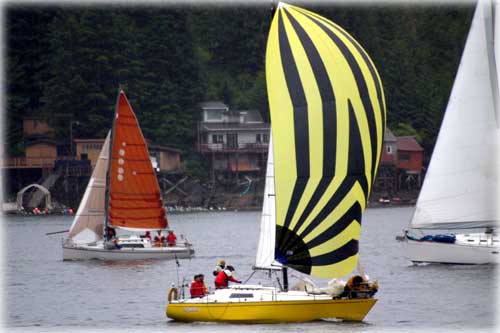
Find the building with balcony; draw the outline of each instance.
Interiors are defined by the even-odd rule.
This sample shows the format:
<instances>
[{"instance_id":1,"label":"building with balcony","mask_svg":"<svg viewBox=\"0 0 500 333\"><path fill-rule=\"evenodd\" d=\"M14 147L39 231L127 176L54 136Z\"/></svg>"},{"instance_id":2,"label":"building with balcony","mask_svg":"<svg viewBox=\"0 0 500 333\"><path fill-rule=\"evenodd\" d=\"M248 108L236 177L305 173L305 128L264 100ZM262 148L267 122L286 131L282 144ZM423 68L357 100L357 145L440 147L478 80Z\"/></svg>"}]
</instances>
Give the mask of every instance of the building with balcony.
<instances>
[{"instance_id":1,"label":"building with balcony","mask_svg":"<svg viewBox=\"0 0 500 333\"><path fill-rule=\"evenodd\" d=\"M227 176L236 175L240 173L252 173L262 175L265 171L269 141L270 124L264 122L258 110L230 110L226 104L218 101L200 103L201 113L201 120L197 125L197 150L209 159L212 177L215 173Z\"/></svg>"}]
</instances>

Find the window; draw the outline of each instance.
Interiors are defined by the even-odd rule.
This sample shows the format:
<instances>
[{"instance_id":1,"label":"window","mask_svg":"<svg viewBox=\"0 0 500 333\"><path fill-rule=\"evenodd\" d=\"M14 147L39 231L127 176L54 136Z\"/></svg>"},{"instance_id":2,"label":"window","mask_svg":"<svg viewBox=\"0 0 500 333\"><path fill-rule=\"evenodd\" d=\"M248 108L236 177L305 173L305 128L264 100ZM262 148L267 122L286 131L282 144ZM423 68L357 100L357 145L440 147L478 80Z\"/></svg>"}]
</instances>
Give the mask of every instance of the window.
<instances>
[{"instance_id":1,"label":"window","mask_svg":"<svg viewBox=\"0 0 500 333\"><path fill-rule=\"evenodd\" d=\"M269 134L263 134L263 142L265 143L269 143Z\"/></svg>"},{"instance_id":2,"label":"window","mask_svg":"<svg viewBox=\"0 0 500 333\"><path fill-rule=\"evenodd\" d=\"M222 121L222 110L206 110L205 112L206 116L205 120L208 121L213 121L215 120Z\"/></svg>"},{"instance_id":3,"label":"window","mask_svg":"<svg viewBox=\"0 0 500 333\"><path fill-rule=\"evenodd\" d=\"M251 293L232 293L230 296L230 298L253 298L253 294Z\"/></svg>"},{"instance_id":4,"label":"window","mask_svg":"<svg viewBox=\"0 0 500 333\"><path fill-rule=\"evenodd\" d=\"M83 152L80 156L80 159L83 160L87 160L88 158L88 154L84 153Z\"/></svg>"},{"instance_id":5,"label":"window","mask_svg":"<svg viewBox=\"0 0 500 333\"><path fill-rule=\"evenodd\" d=\"M261 143L261 134L256 134L256 143Z\"/></svg>"},{"instance_id":6,"label":"window","mask_svg":"<svg viewBox=\"0 0 500 333\"><path fill-rule=\"evenodd\" d=\"M393 149L392 148L394 147L390 146L388 146L387 145L386 150L388 154L392 154L393 153Z\"/></svg>"},{"instance_id":7,"label":"window","mask_svg":"<svg viewBox=\"0 0 500 333\"><path fill-rule=\"evenodd\" d=\"M399 160L403 162L407 162L410 161L410 154L408 153L400 153L399 156Z\"/></svg>"},{"instance_id":8,"label":"window","mask_svg":"<svg viewBox=\"0 0 500 333\"><path fill-rule=\"evenodd\" d=\"M223 135L221 134L213 134L212 137L212 143L216 144L221 143L223 143Z\"/></svg>"}]
</instances>

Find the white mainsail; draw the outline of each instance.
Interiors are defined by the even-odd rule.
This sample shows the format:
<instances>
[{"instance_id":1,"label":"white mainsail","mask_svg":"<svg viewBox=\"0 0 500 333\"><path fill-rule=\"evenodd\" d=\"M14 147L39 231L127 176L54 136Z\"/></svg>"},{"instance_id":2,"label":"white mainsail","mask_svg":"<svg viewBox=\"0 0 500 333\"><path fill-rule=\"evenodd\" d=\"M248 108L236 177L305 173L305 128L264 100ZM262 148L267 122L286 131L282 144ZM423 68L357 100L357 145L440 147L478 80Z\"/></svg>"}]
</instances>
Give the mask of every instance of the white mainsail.
<instances>
[{"instance_id":1,"label":"white mainsail","mask_svg":"<svg viewBox=\"0 0 500 333\"><path fill-rule=\"evenodd\" d=\"M493 227L498 225L497 196L499 161L497 157L499 136L498 121L495 107L499 97L495 59L493 43L493 24L491 3L479 1L474 16L437 141L411 224L411 228L464 228ZM498 39L498 33L494 38Z\"/></svg>"},{"instance_id":2,"label":"white mainsail","mask_svg":"<svg viewBox=\"0 0 500 333\"><path fill-rule=\"evenodd\" d=\"M102 238L105 215L106 174L108 167L109 150L110 142L110 134L108 133L104 143L97 162L75 217L69 232L69 238L75 243L89 243L98 240Z\"/></svg>"},{"instance_id":3,"label":"white mainsail","mask_svg":"<svg viewBox=\"0 0 500 333\"><path fill-rule=\"evenodd\" d=\"M274 173L274 163L273 152L272 135L270 135L269 145L265 187L261 219L259 240L256 258L255 268L266 269L276 268L279 264L274 261L275 238L276 228L275 194Z\"/></svg>"}]
</instances>

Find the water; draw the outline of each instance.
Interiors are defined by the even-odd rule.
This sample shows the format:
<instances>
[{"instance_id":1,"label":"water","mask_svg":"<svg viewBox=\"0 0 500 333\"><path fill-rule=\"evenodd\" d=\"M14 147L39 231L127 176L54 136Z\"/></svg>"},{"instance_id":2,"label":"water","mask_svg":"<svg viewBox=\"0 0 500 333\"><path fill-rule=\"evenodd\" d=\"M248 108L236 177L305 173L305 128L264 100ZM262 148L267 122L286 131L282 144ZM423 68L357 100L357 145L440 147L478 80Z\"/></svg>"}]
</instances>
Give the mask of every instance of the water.
<instances>
[{"instance_id":1,"label":"water","mask_svg":"<svg viewBox=\"0 0 500 333\"><path fill-rule=\"evenodd\" d=\"M169 215L170 225L180 234L185 234L194 244L197 256L190 260L181 260L178 271L174 261L150 261L115 263L94 261L80 262L62 262L61 235L48 236L44 233L67 229L71 223L71 218L59 216L41 217L4 217L4 239L10 240L2 269L4 280L4 322L10 331L85 331L126 329L130 331L209 332L324 332L336 331L359 332L440 330L495 331L497 294L496 267L491 266L439 265L414 266L401 255L401 245L395 239L410 219L412 208L386 208L382 209L369 209L364 217L360 253L361 262L365 271L373 279L379 279L378 302L362 323L320 322L299 324L237 325L210 323L183 324L169 321L165 316L166 294L171 283L186 277L190 282L194 273L205 273L207 285L212 285L212 271L219 258L236 267L235 277L243 280L250 275L257 245L259 212L224 212Z\"/></svg>"}]
</instances>

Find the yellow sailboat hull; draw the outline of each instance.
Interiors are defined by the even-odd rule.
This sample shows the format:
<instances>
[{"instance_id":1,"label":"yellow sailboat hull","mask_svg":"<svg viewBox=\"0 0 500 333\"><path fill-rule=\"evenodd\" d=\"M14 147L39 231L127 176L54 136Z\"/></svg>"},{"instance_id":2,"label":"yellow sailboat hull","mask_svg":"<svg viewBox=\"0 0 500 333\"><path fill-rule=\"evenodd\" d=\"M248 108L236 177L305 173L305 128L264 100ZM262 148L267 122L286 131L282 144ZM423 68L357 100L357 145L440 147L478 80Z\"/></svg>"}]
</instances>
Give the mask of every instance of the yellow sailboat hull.
<instances>
[{"instance_id":1,"label":"yellow sailboat hull","mask_svg":"<svg viewBox=\"0 0 500 333\"><path fill-rule=\"evenodd\" d=\"M372 298L367 299L347 299L287 301L243 302L209 303L194 303L172 302L167 305L166 313L167 317L178 321L189 322L199 321L208 322L236 322L267 323L290 322L304 322L332 318L340 319L348 321L362 321L370 310L377 300Z\"/></svg>"}]
</instances>

